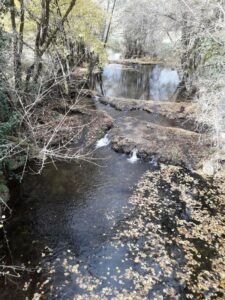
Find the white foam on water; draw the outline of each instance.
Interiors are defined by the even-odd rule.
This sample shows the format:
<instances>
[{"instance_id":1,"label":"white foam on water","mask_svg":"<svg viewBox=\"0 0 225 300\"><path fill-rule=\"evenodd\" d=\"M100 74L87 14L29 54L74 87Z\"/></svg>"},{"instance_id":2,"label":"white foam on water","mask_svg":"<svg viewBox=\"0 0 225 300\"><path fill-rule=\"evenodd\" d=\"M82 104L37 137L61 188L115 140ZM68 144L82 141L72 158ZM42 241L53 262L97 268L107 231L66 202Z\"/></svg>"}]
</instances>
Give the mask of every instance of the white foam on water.
<instances>
[{"instance_id":1,"label":"white foam on water","mask_svg":"<svg viewBox=\"0 0 225 300\"><path fill-rule=\"evenodd\" d=\"M133 154L131 156L128 160L129 162L133 164L137 162L139 159L137 156L138 152L138 151L139 150L135 149L131 152Z\"/></svg>"},{"instance_id":2,"label":"white foam on water","mask_svg":"<svg viewBox=\"0 0 225 300\"><path fill-rule=\"evenodd\" d=\"M95 148L97 149L108 146L110 143L109 135L107 133L105 136L96 143L96 147Z\"/></svg>"}]
</instances>

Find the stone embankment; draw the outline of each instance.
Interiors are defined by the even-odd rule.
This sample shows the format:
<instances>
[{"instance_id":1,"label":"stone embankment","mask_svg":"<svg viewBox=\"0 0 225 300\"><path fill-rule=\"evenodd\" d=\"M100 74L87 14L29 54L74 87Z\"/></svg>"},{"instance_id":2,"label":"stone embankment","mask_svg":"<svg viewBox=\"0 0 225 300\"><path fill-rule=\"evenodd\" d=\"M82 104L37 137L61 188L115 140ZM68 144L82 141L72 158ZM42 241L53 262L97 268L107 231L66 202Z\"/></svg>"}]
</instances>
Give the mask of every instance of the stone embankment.
<instances>
[{"instance_id":1,"label":"stone embankment","mask_svg":"<svg viewBox=\"0 0 225 300\"><path fill-rule=\"evenodd\" d=\"M129 154L135 148L138 152L139 157L145 159L149 159L153 156L161 162L167 162L176 165L181 165L191 169L198 169L203 167L204 161L208 157L211 146L211 140L209 136L206 132L206 128L195 119L195 113L198 106L194 103L178 102L152 101L116 98L110 97L101 97L99 100L102 104L109 105L118 110L127 113L122 117L117 119L114 124L114 128L111 130L110 135L113 149L119 152L124 152ZM141 119L134 116L129 116L129 112L138 110L148 112L149 116L154 115L156 122ZM165 126L159 123L162 118L167 121ZM157 117L159 121L157 123Z\"/></svg>"}]
</instances>

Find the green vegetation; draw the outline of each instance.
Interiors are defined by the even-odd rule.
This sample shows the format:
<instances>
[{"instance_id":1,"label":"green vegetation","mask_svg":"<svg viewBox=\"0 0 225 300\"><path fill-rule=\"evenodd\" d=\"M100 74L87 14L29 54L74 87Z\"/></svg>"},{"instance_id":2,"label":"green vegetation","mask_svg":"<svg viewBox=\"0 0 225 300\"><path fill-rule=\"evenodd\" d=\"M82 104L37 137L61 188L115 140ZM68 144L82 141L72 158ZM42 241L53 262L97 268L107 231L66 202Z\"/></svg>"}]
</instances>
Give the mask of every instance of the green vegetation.
<instances>
[{"instance_id":1,"label":"green vegetation","mask_svg":"<svg viewBox=\"0 0 225 300\"><path fill-rule=\"evenodd\" d=\"M54 106L54 100L60 98L64 101L71 101L72 97L77 97L83 87L88 88L95 67L100 67L106 62L107 58L101 34L104 30L105 12L94 0L53 0L35 1L13 0L11 1L1 1L0 6L0 136L0 170L4 170L4 173L9 173L24 165L29 159L38 158L44 162L50 154L51 158L54 154L52 150L52 140L58 139L58 133L54 134L55 127L59 131L64 125L62 117L66 120L67 113L65 109L65 116L48 107L49 103ZM0 178L0 198L8 200L8 189L2 172ZM45 133L38 130L42 123L47 123L46 132L54 132L46 140ZM80 84L80 78L71 78L72 72L85 74ZM66 157L65 147L58 153L61 158ZM60 106L60 102L56 102L55 107ZM63 134L58 141L64 140ZM73 96L71 90L73 85Z\"/></svg>"},{"instance_id":2,"label":"green vegetation","mask_svg":"<svg viewBox=\"0 0 225 300\"><path fill-rule=\"evenodd\" d=\"M36 0L27 2L23 0L12 0L9 5L8 1L4 1L0 4L2 23L0 27L0 121L0 164L11 165L8 161L15 160L17 155L29 155L30 151L35 152L37 157L39 151L44 160L43 150L46 144L51 144L51 136L47 142L39 131L41 111L49 111L48 104L58 98L64 98L68 100L79 95L81 88L87 88L91 85L94 69L103 65L107 58L102 39L102 34L104 30L105 12L94 0L70 0L66 1L58 0L46 0L42 1ZM49 112L50 120L46 117L44 123L51 120L61 122L62 115L55 111ZM58 124L59 131L62 124Z\"/></svg>"}]
</instances>

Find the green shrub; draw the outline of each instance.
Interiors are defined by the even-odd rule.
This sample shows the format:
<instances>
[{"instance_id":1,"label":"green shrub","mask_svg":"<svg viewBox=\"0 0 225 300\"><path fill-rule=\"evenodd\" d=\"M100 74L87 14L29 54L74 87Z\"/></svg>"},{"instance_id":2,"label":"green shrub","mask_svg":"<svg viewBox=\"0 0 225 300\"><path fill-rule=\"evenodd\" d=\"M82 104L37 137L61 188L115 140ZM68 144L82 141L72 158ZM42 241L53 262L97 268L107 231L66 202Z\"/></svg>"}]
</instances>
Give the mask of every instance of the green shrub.
<instances>
[{"instance_id":1,"label":"green shrub","mask_svg":"<svg viewBox=\"0 0 225 300\"><path fill-rule=\"evenodd\" d=\"M8 135L12 135L15 134L20 123L20 118L19 114L15 113L11 113L13 114L8 118L8 121L4 122L3 121L0 125L0 139L1 139Z\"/></svg>"}]
</instances>

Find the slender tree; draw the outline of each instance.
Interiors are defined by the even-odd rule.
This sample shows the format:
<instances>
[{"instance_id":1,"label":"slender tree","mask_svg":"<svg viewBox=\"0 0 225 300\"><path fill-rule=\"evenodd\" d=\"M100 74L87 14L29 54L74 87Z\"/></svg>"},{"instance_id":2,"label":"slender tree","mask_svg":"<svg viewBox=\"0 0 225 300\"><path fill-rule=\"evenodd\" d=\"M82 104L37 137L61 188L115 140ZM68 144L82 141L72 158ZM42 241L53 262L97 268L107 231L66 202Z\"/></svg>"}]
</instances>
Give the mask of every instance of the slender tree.
<instances>
[{"instance_id":1,"label":"slender tree","mask_svg":"<svg viewBox=\"0 0 225 300\"><path fill-rule=\"evenodd\" d=\"M106 47L108 42L110 30L111 28L113 16L116 5L116 1L118 0L113 0L112 8L111 11L109 20L108 24L106 28L106 31L104 41L104 47ZM107 12L109 9L109 0L107 6Z\"/></svg>"}]
</instances>

